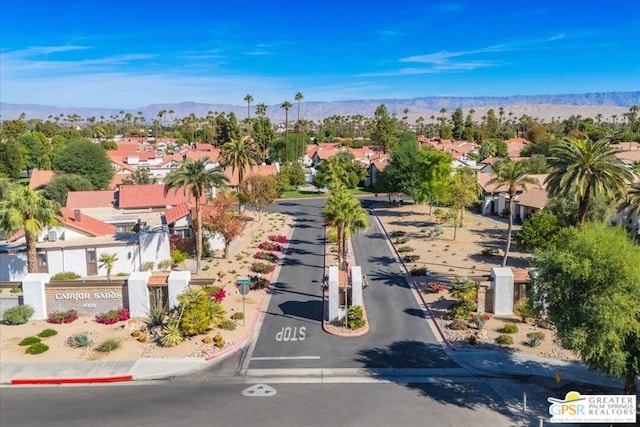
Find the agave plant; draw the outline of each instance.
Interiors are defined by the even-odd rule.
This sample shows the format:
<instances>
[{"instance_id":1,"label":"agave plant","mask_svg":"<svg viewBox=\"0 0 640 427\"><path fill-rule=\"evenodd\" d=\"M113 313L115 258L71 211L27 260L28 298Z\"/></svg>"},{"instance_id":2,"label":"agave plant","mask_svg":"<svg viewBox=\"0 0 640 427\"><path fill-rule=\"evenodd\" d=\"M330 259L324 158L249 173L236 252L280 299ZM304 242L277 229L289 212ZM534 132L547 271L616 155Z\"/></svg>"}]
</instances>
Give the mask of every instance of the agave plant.
<instances>
[{"instance_id":1,"label":"agave plant","mask_svg":"<svg viewBox=\"0 0 640 427\"><path fill-rule=\"evenodd\" d=\"M173 321L163 327L161 331L161 336L160 341L163 347L172 347L176 346L180 344L184 341L184 337L181 330L178 322Z\"/></svg>"},{"instance_id":2,"label":"agave plant","mask_svg":"<svg viewBox=\"0 0 640 427\"><path fill-rule=\"evenodd\" d=\"M88 347L93 343L93 339L92 335L88 332L80 332L75 334L74 334L68 338L67 342L71 347L75 348Z\"/></svg>"}]
</instances>

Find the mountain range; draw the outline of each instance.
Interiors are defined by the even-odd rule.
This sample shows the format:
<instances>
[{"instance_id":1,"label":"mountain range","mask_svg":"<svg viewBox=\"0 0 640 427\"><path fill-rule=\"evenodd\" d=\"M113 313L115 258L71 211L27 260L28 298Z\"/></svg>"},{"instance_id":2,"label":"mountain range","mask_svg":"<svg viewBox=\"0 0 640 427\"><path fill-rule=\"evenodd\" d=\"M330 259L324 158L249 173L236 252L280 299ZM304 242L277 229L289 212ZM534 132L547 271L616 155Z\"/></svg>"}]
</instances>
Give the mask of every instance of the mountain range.
<instances>
[{"instance_id":1,"label":"mountain range","mask_svg":"<svg viewBox=\"0 0 640 427\"><path fill-rule=\"evenodd\" d=\"M471 109L475 110L474 117L476 121L491 108L496 110L502 106L506 113L518 118L525 114L549 121L553 118L565 118L573 114L585 117L594 117L600 113L605 121L614 115L622 119L622 114L628 111L632 105L640 105L640 90L630 92L609 92L555 95L520 95L504 97L422 97L410 99L386 99L352 100L329 102L302 101L300 105L300 117L309 120L321 120L326 117L359 115L372 117L377 106L384 104L390 114L402 117L406 108L410 112L406 115L411 123L421 115L428 123L431 116L439 117L442 109L448 110L445 114L449 116L457 108L462 108L466 112ZM94 116L98 121L102 115L106 121L123 111L134 116L141 112L148 121L158 118L157 113L163 110L175 112L171 115L167 114L163 119L166 123L193 114L199 117L204 117L210 112L234 113L240 121L247 116L247 105L213 104L190 102L155 104L132 109L77 107L79 108L28 104L15 104L0 102L1 120L17 119L23 112L27 119L40 119L45 120L50 116L79 114L82 118ZM274 122L285 122L285 111L278 105L267 105L267 116ZM296 121L298 104L291 100L293 106L289 111L289 121ZM255 115L255 104L251 104L251 116Z\"/></svg>"}]
</instances>

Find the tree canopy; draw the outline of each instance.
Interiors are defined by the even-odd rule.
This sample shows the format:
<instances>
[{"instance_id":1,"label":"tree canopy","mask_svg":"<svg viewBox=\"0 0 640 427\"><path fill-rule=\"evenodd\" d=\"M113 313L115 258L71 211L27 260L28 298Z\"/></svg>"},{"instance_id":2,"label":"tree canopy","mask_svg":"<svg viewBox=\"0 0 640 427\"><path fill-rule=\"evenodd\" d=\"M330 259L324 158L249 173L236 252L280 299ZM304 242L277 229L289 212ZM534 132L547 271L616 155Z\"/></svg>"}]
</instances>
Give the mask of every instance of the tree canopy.
<instances>
[{"instance_id":1,"label":"tree canopy","mask_svg":"<svg viewBox=\"0 0 640 427\"><path fill-rule=\"evenodd\" d=\"M92 143L86 140L80 140L68 143L59 153L54 160L53 168L57 171L84 176L89 180L96 189L106 189L114 174L111 163L104 150L100 145Z\"/></svg>"},{"instance_id":2,"label":"tree canopy","mask_svg":"<svg viewBox=\"0 0 640 427\"><path fill-rule=\"evenodd\" d=\"M640 247L632 242L622 227L610 227L604 224L588 223L578 228L569 228L561 231L554 247L537 255L533 263L537 272L534 289L536 301L543 306L549 318L555 326L560 339L576 351L589 367L611 375L625 378L625 393L635 393L635 379L640 371Z\"/></svg>"}]
</instances>

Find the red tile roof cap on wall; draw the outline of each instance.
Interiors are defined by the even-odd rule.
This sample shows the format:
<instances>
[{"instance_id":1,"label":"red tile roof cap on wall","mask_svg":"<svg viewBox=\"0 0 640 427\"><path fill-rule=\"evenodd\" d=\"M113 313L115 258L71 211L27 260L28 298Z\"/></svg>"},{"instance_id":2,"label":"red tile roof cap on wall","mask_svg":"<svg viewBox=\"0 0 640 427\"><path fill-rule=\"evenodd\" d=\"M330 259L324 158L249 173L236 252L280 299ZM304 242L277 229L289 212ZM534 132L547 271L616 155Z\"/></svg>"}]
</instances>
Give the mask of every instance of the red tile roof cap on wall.
<instances>
[{"instance_id":1,"label":"red tile roof cap on wall","mask_svg":"<svg viewBox=\"0 0 640 427\"><path fill-rule=\"evenodd\" d=\"M189 201L188 191L185 192L184 188L171 189L165 196L163 184L149 184L145 185L125 185L120 187L118 197L120 209L151 208L165 208L168 206L175 206Z\"/></svg>"},{"instance_id":2,"label":"red tile roof cap on wall","mask_svg":"<svg viewBox=\"0 0 640 427\"><path fill-rule=\"evenodd\" d=\"M66 207L72 209L97 208L110 207L114 207L113 201L114 199L114 190L96 190L94 191L69 191L67 198Z\"/></svg>"}]
</instances>

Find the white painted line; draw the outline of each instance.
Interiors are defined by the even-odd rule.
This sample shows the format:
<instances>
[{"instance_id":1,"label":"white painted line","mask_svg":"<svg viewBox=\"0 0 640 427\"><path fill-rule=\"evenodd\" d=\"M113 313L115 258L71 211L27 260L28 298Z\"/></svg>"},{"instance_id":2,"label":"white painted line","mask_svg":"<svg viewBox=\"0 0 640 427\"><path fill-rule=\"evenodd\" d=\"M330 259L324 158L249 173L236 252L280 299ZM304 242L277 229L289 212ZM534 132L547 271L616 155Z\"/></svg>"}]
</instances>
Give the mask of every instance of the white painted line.
<instances>
[{"instance_id":1,"label":"white painted line","mask_svg":"<svg viewBox=\"0 0 640 427\"><path fill-rule=\"evenodd\" d=\"M255 361L266 360L317 360L322 358L319 356L294 356L290 357L280 356L278 357L252 357L251 360L257 360Z\"/></svg>"}]
</instances>

